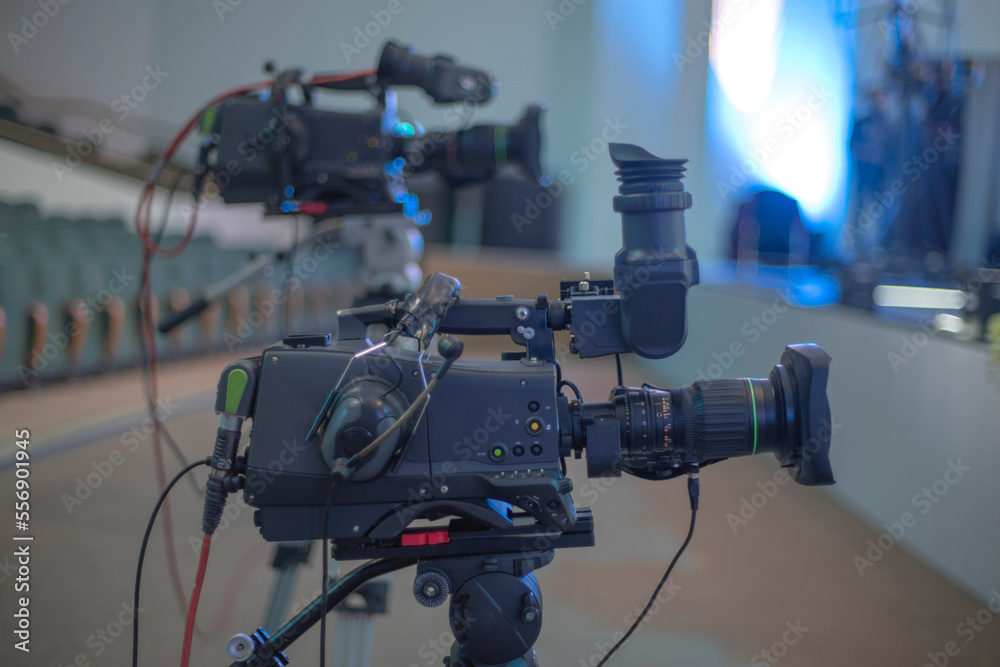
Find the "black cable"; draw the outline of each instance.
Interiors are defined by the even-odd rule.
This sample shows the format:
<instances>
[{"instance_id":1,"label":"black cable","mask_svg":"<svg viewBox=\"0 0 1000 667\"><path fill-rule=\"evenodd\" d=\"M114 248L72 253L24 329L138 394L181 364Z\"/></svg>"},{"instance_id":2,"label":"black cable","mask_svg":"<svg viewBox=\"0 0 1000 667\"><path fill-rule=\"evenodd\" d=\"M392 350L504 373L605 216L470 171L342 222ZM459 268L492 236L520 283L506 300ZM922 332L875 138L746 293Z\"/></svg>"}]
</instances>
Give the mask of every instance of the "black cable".
<instances>
[{"instance_id":1,"label":"black cable","mask_svg":"<svg viewBox=\"0 0 1000 667\"><path fill-rule=\"evenodd\" d=\"M583 403L582 395L578 387L572 382L568 380L560 380L557 384L557 392L563 386L568 386L574 393L579 401Z\"/></svg>"},{"instance_id":2,"label":"black cable","mask_svg":"<svg viewBox=\"0 0 1000 667\"><path fill-rule=\"evenodd\" d=\"M138 663L139 604L141 577L144 559L149 537L159 510L174 485L191 470L203 465L211 466L211 457L189 464L174 477L165 488L155 506L145 532L139 556L136 576L133 605L133 638L132 667L137 667Z\"/></svg>"},{"instance_id":3,"label":"black cable","mask_svg":"<svg viewBox=\"0 0 1000 667\"><path fill-rule=\"evenodd\" d=\"M399 379L395 385L381 395L383 400L391 393L399 388L402 384L405 376L405 372L398 360L389 353L389 347L387 346L382 348L383 354L393 361L399 372Z\"/></svg>"},{"instance_id":4,"label":"black cable","mask_svg":"<svg viewBox=\"0 0 1000 667\"><path fill-rule=\"evenodd\" d=\"M617 380L618 386L623 386L623 377L621 361L620 354L616 352L615 356L617 372Z\"/></svg>"},{"instance_id":5,"label":"black cable","mask_svg":"<svg viewBox=\"0 0 1000 667\"><path fill-rule=\"evenodd\" d=\"M597 667L602 667L616 651L633 633L637 629L652 606L670 575L674 567L692 539L695 524L698 505L699 487L697 472L689 473L688 488L692 508L690 525L684 542L676 553L645 607L626 633L610 650L598 664Z\"/></svg>"},{"instance_id":6,"label":"black cable","mask_svg":"<svg viewBox=\"0 0 1000 667\"><path fill-rule=\"evenodd\" d=\"M335 477L331 483L324 509L321 532L322 538L322 584L320 590L325 591L328 585L329 575L329 541L327 537L327 525L330 507L336 492L340 485ZM325 667L326 633L327 596L323 595L321 606L320 631L320 652L319 667Z\"/></svg>"}]
</instances>

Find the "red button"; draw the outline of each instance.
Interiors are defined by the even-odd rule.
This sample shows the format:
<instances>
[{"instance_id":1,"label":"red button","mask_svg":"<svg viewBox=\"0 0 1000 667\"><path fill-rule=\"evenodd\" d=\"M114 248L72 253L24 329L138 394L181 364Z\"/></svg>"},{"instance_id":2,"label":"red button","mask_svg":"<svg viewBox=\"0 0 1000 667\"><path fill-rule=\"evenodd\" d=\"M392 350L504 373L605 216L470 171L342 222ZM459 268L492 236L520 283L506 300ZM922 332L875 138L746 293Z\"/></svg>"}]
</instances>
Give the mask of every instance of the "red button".
<instances>
[{"instance_id":1,"label":"red button","mask_svg":"<svg viewBox=\"0 0 1000 667\"><path fill-rule=\"evenodd\" d=\"M449 543L450 538L447 530L428 530L406 533L401 536L401 542L402 546L425 546Z\"/></svg>"}]
</instances>

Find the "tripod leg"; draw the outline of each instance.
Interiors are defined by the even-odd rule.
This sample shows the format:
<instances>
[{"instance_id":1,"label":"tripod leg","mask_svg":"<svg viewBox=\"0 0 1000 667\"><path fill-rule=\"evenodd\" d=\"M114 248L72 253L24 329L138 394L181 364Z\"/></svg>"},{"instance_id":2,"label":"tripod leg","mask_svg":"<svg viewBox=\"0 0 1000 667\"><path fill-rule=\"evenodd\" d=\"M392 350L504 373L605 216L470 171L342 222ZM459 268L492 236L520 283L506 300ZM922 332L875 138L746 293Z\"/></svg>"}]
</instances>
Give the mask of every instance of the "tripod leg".
<instances>
[{"instance_id":1,"label":"tripod leg","mask_svg":"<svg viewBox=\"0 0 1000 667\"><path fill-rule=\"evenodd\" d=\"M396 558L372 561L352 571L328 588L326 592L312 602L300 613L265 640L255 645L253 655L248 659L232 663L230 667L263 667L272 665L271 658L286 648L311 628L320 618L323 597L329 612L363 583L371 579L415 564L417 558Z\"/></svg>"},{"instance_id":2,"label":"tripod leg","mask_svg":"<svg viewBox=\"0 0 1000 667\"><path fill-rule=\"evenodd\" d=\"M301 541L299 542L282 542L278 544L272 565L278 572L265 615L263 626L268 632L273 632L281 626L286 614L290 597L293 592L297 566L307 562L312 545L312 541Z\"/></svg>"}]
</instances>

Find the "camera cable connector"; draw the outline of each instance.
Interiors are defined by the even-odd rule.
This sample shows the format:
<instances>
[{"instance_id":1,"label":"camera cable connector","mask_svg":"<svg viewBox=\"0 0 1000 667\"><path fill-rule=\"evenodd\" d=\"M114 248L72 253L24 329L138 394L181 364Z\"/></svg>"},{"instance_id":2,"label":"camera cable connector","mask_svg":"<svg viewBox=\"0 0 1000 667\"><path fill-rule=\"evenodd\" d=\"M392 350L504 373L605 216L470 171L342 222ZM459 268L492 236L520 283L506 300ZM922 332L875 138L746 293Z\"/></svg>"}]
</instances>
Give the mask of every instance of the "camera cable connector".
<instances>
[{"instance_id":1,"label":"camera cable connector","mask_svg":"<svg viewBox=\"0 0 1000 667\"><path fill-rule=\"evenodd\" d=\"M211 463L212 470L208 479L202 524L203 532L208 535L213 535L219 525L228 494L238 490L241 486L240 479L235 473L236 455L241 434L243 419L235 416L223 414L221 419Z\"/></svg>"},{"instance_id":2,"label":"camera cable connector","mask_svg":"<svg viewBox=\"0 0 1000 667\"><path fill-rule=\"evenodd\" d=\"M686 465L686 473L688 477L688 491L691 508L693 512L697 510L699 506L700 487L699 476L699 465L696 463Z\"/></svg>"}]
</instances>

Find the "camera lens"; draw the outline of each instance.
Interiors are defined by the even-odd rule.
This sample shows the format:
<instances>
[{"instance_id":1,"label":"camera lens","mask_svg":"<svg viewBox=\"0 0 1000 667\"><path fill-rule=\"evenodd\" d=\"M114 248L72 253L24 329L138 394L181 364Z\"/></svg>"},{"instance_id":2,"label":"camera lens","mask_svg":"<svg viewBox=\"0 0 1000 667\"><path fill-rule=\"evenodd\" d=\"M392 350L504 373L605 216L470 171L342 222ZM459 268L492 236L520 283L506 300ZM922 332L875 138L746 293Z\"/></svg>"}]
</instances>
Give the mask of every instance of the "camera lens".
<instances>
[{"instance_id":1,"label":"camera lens","mask_svg":"<svg viewBox=\"0 0 1000 667\"><path fill-rule=\"evenodd\" d=\"M623 455L627 462L629 455L648 456L661 453L688 454L701 459L718 459L767 452L779 452L788 434L794 432L795 411L783 411L785 401L779 380L777 386L769 379L742 378L698 381L689 387L673 390L631 389L615 397L616 409L624 436Z\"/></svg>"},{"instance_id":2,"label":"camera lens","mask_svg":"<svg viewBox=\"0 0 1000 667\"><path fill-rule=\"evenodd\" d=\"M589 469L623 469L642 477L655 478L673 476L682 465L771 452L798 482L808 485L833 484L828 454L832 425L826 391L829 357L822 349L812 344L789 346L767 378L707 379L682 389L659 389L647 385L641 388L620 387L613 391L612 402L576 407L581 421L565 430L570 440L586 442ZM611 421L618 425L613 436L609 428Z\"/></svg>"}]
</instances>

